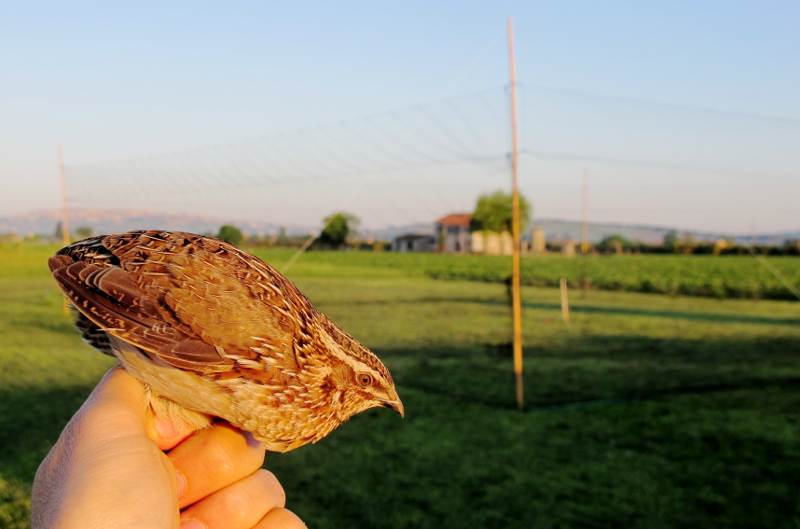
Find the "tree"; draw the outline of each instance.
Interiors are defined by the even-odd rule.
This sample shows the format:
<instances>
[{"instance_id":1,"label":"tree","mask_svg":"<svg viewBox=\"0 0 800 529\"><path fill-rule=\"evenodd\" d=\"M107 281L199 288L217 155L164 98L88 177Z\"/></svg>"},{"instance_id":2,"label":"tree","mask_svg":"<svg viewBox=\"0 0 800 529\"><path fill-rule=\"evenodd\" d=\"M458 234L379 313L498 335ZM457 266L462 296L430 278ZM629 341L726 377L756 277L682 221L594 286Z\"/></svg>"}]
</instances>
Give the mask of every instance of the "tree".
<instances>
[{"instance_id":1,"label":"tree","mask_svg":"<svg viewBox=\"0 0 800 529\"><path fill-rule=\"evenodd\" d=\"M633 246L632 242L621 234L614 234L604 237L597 246L599 250L604 252L613 251L618 254L622 254L624 250L628 250Z\"/></svg>"},{"instance_id":2,"label":"tree","mask_svg":"<svg viewBox=\"0 0 800 529\"><path fill-rule=\"evenodd\" d=\"M278 232L275 244L282 247L291 245L289 239L287 235L286 228L283 226L281 226Z\"/></svg>"},{"instance_id":3,"label":"tree","mask_svg":"<svg viewBox=\"0 0 800 529\"><path fill-rule=\"evenodd\" d=\"M341 247L346 241L348 236L354 231L360 221L355 215L345 212L337 212L323 219L324 227L319 239L321 243L335 247Z\"/></svg>"},{"instance_id":4,"label":"tree","mask_svg":"<svg viewBox=\"0 0 800 529\"><path fill-rule=\"evenodd\" d=\"M682 254L686 255L693 254L698 245L698 242L695 238L691 233L684 233L678 242L676 247Z\"/></svg>"},{"instance_id":5,"label":"tree","mask_svg":"<svg viewBox=\"0 0 800 529\"><path fill-rule=\"evenodd\" d=\"M76 229L75 234L78 239L84 239L88 238L92 236L92 228L87 226L81 226Z\"/></svg>"},{"instance_id":6,"label":"tree","mask_svg":"<svg viewBox=\"0 0 800 529\"><path fill-rule=\"evenodd\" d=\"M665 249L674 252L678 245L679 240L677 231L671 230L664 234L662 243Z\"/></svg>"},{"instance_id":7,"label":"tree","mask_svg":"<svg viewBox=\"0 0 800 529\"><path fill-rule=\"evenodd\" d=\"M237 246L241 243L244 238L243 234L241 230L235 226L231 225L224 225L220 227L217 237L218 238L235 246Z\"/></svg>"},{"instance_id":8,"label":"tree","mask_svg":"<svg viewBox=\"0 0 800 529\"><path fill-rule=\"evenodd\" d=\"M512 194L499 190L489 194L481 195L478 199L475 210L471 219L471 230L485 230L498 232L511 231L512 223ZM520 195L520 233L524 232L530 219L530 204L524 196Z\"/></svg>"},{"instance_id":9,"label":"tree","mask_svg":"<svg viewBox=\"0 0 800 529\"><path fill-rule=\"evenodd\" d=\"M784 255L800 255L800 239L786 239L783 245Z\"/></svg>"}]
</instances>

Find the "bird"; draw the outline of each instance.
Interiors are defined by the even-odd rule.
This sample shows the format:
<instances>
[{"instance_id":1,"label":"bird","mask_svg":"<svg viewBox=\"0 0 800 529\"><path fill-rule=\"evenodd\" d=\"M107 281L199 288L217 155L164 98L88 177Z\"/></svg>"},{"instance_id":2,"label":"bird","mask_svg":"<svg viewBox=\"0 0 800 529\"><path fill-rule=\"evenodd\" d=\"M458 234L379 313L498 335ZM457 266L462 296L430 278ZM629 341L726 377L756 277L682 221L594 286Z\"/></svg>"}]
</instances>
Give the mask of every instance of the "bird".
<instances>
[{"instance_id":1,"label":"bird","mask_svg":"<svg viewBox=\"0 0 800 529\"><path fill-rule=\"evenodd\" d=\"M87 343L104 353L114 356L125 370L145 385L148 404L156 414L203 429L217 417L250 434L270 451L285 452L320 440L352 416L373 407L388 407L404 417L404 408L390 373L378 357L317 310L293 283L266 262L218 238L177 231L142 230L91 237L64 247L48 260L50 271L76 313L75 325Z\"/></svg>"}]
</instances>

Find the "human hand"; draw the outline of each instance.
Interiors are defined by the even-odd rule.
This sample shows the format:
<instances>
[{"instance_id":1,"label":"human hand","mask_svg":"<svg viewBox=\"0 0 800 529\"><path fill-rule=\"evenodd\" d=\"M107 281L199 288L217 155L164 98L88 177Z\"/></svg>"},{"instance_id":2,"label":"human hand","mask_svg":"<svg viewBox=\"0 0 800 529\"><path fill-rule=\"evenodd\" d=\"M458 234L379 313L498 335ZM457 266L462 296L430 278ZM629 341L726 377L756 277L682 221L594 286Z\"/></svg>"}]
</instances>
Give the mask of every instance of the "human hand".
<instances>
[{"instance_id":1,"label":"human hand","mask_svg":"<svg viewBox=\"0 0 800 529\"><path fill-rule=\"evenodd\" d=\"M282 487L271 472L261 469L266 450L248 435L228 425L216 424L195 433L189 426L154 417L146 405L143 385L121 369L112 369L104 377L66 427L36 473L32 495L32 529L218 529L300 529L306 527L298 517L284 508L285 497Z\"/></svg>"}]
</instances>

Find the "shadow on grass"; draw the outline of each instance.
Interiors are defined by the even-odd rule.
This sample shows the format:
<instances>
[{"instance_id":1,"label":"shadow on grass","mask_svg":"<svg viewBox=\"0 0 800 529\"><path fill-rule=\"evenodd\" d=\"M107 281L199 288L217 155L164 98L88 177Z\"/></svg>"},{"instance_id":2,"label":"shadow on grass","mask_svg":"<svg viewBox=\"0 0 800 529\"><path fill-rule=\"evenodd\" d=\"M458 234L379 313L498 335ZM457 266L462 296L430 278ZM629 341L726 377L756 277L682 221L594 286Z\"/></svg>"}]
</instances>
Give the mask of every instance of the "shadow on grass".
<instances>
[{"instance_id":1,"label":"shadow on grass","mask_svg":"<svg viewBox=\"0 0 800 529\"><path fill-rule=\"evenodd\" d=\"M796 376L772 377L762 377L726 382L709 382L662 388L656 388L646 391L621 389L617 394L577 396L571 399L548 398L540 395L531 397L529 391L524 410L526 412L583 407L601 404L628 403L639 401L655 400L672 396L696 395L752 389L766 389L770 388L787 389L800 389L800 375ZM512 410L517 408L516 404L511 398L513 379L508 376L507 389L509 396L497 398L497 395L469 395L450 392L439 386L410 382L402 384L403 386L463 403L478 404L491 408Z\"/></svg>"},{"instance_id":2,"label":"shadow on grass","mask_svg":"<svg viewBox=\"0 0 800 529\"><path fill-rule=\"evenodd\" d=\"M617 336L573 335L565 342L546 349L526 347L526 403L528 410L636 400L658 399L672 396L775 387L800 388L800 342L788 338L744 339L735 337L712 339L661 339L643 336ZM379 353L391 367L401 393L406 388L454 401L500 409L515 408L510 347L506 344L468 344L461 346L430 346L410 348L382 348ZM71 416L91 391L91 386L78 385L52 388L36 387L0 390L0 467L8 477L30 480L39 462Z\"/></svg>"},{"instance_id":3,"label":"shadow on grass","mask_svg":"<svg viewBox=\"0 0 800 529\"><path fill-rule=\"evenodd\" d=\"M19 388L12 390L0 390L0 468L5 478L25 483L31 482L36 469L70 418L77 410L91 391L92 387L87 385L50 388L41 387Z\"/></svg>"},{"instance_id":4,"label":"shadow on grass","mask_svg":"<svg viewBox=\"0 0 800 529\"><path fill-rule=\"evenodd\" d=\"M788 338L746 339L734 337L713 339L660 339L642 336L611 337L587 335L572 337L564 343L545 350L533 346L526 349L525 395L527 408L533 410L564 406L580 406L600 402L647 400L687 394L699 394L771 387L800 388L800 342ZM400 389L408 387L464 403L473 403L500 409L515 408L511 355L509 344L488 344L483 346L383 349L379 352L391 366Z\"/></svg>"},{"instance_id":5,"label":"shadow on grass","mask_svg":"<svg viewBox=\"0 0 800 529\"><path fill-rule=\"evenodd\" d=\"M800 317L774 317L759 315L738 314L692 311L675 311L655 309L593 305L570 304L570 312L576 313L647 317L718 323L746 324L788 325L793 326L800 325ZM349 300L341 305L384 305L389 302L393 304L408 304L415 305L423 303L466 303L483 305L509 307L508 301L500 299L493 299L474 297L457 297L423 297L404 300ZM523 308L555 311L560 312L561 308L560 303L523 302ZM326 302L325 307L335 305L337 302Z\"/></svg>"},{"instance_id":6,"label":"shadow on grass","mask_svg":"<svg viewBox=\"0 0 800 529\"><path fill-rule=\"evenodd\" d=\"M514 413L510 355L504 344L381 350L394 373L409 413L405 421L383 410L373 410L356 418L319 444L282 455L270 455L267 463L290 493L290 506L313 527L652 527L747 526L791 527L796 515L797 436L791 435L792 415L800 398L799 344L784 340L661 340L636 336L616 338L617 350L609 354L605 337L580 336L552 351L529 350L526 391L529 413ZM89 386L25 387L0 392L0 469L7 480L30 484L38 463L91 390Z\"/></svg>"}]
</instances>

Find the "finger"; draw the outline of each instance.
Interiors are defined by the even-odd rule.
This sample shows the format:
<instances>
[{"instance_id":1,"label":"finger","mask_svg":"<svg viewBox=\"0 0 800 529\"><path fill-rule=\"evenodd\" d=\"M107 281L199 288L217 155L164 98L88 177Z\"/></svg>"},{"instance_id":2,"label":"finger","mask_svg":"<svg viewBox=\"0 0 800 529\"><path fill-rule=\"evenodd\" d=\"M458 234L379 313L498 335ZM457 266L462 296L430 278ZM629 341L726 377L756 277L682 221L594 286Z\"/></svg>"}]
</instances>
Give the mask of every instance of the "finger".
<instances>
[{"instance_id":1,"label":"finger","mask_svg":"<svg viewBox=\"0 0 800 529\"><path fill-rule=\"evenodd\" d=\"M271 509L285 506L285 495L283 489L275 476L270 472L262 469L239 481L214 493L195 504L181 514L181 529L188 529L192 527L191 522L199 522L204 525L195 525L209 529L249 529L267 514Z\"/></svg>"},{"instance_id":2,"label":"finger","mask_svg":"<svg viewBox=\"0 0 800 529\"><path fill-rule=\"evenodd\" d=\"M306 529L306 526L299 517L290 511L284 508L276 508L272 510L253 527L253 529Z\"/></svg>"},{"instance_id":3,"label":"finger","mask_svg":"<svg viewBox=\"0 0 800 529\"><path fill-rule=\"evenodd\" d=\"M251 474L263 464L266 449L250 436L226 424L219 424L199 431L174 448L169 454L177 475L179 494L179 507L183 508Z\"/></svg>"},{"instance_id":4,"label":"finger","mask_svg":"<svg viewBox=\"0 0 800 529\"><path fill-rule=\"evenodd\" d=\"M146 429L148 437L162 450L170 450L194 433L198 428L194 425L173 415L158 415L151 410L147 413L146 422Z\"/></svg>"}]
</instances>

